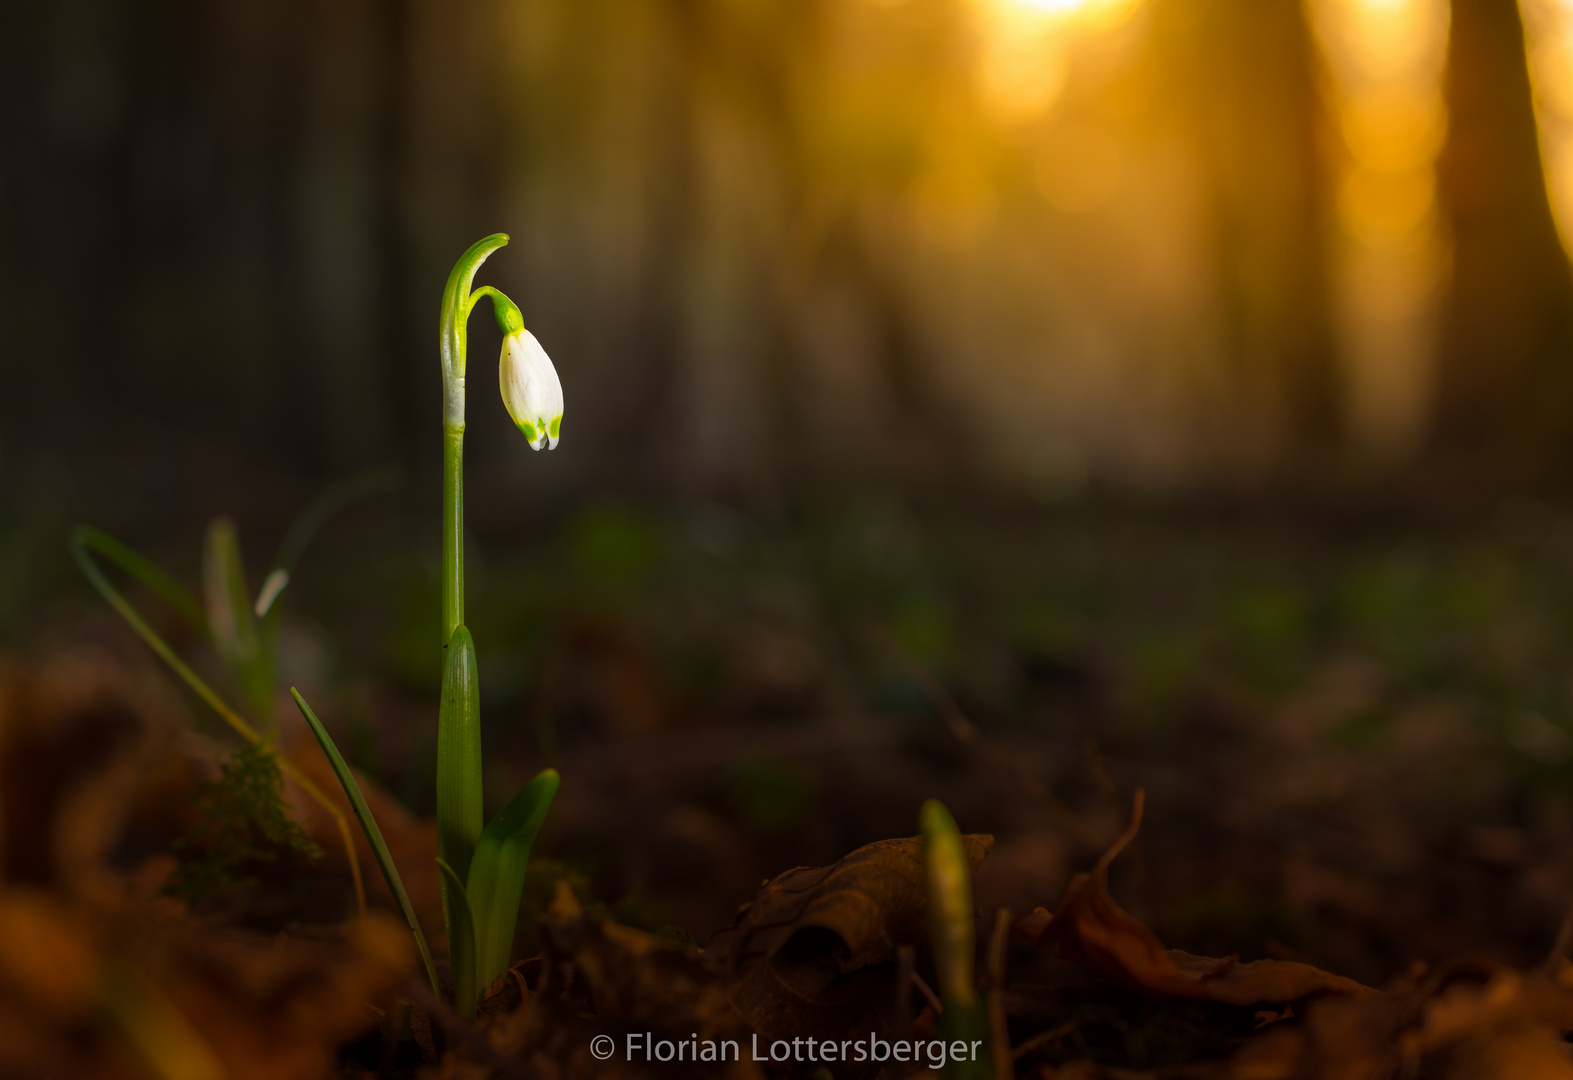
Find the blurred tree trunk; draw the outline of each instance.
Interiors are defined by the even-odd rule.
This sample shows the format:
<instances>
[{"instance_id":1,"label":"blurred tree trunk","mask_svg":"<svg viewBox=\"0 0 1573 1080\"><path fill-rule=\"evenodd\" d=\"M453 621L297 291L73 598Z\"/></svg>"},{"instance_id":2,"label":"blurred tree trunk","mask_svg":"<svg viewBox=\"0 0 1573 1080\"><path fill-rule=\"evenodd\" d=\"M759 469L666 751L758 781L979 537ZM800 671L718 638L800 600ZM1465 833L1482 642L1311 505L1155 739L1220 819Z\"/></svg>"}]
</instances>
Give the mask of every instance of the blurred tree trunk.
<instances>
[{"instance_id":1,"label":"blurred tree trunk","mask_svg":"<svg viewBox=\"0 0 1573 1080\"><path fill-rule=\"evenodd\" d=\"M1319 199L1317 128L1321 106L1314 75L1315 49L1299 0L1213 0L1181 15L1191 32L1183 55L1192 67L1192 122L1210 169L1209 223L1222 310L1222 380L1230 388L1239 422L1230 426L1230 446L1218 449L1223 469L1252 467L1240 452L1242 439L1253 443L1255 469L1278 476L1321 461L1339 433L1338 397L1329 327L1328 264Z\"/></svg>"},{"instance_id":2,"label":"blurred tree trunk","mask_svg":"<svg viewBox=\"0 0 1573 1080\"><path fill-rule=\"evenodd\" d=\"M1447 90L1451 130L1438 166L1442 203L1451 215L1454 251L1453 283L1444 301L1442 343L1439 356L1433 449L1438 460L1482 482L1537 482L1559 467L1560 453L1573 446L1573 280L1551 216L1538 146L1522 27L1515 0L1453 0Z\"/></svg>"}]
</instances>

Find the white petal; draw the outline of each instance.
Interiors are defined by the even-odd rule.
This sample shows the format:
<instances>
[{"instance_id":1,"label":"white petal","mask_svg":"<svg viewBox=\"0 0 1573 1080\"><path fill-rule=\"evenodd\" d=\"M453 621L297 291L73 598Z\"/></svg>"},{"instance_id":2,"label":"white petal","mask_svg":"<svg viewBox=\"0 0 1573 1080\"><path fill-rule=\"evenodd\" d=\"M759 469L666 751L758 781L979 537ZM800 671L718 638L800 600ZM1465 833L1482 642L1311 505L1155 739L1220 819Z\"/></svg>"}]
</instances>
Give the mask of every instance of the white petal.
<instances>
[{"instance_id":1,"label":"white petal","mask_svg":"<svg viewBox=\"0 0 1573 1080\"><path fill-rule=\"evenodd\" d=\"M534 449L554 447L559 439L551 433L552 424L559 423L563 409L562 387L554 367L536 338L528 330L505 336L500 361L500 387L505 406L513 419L530 440Z\"/></svg>"}]
</instances>

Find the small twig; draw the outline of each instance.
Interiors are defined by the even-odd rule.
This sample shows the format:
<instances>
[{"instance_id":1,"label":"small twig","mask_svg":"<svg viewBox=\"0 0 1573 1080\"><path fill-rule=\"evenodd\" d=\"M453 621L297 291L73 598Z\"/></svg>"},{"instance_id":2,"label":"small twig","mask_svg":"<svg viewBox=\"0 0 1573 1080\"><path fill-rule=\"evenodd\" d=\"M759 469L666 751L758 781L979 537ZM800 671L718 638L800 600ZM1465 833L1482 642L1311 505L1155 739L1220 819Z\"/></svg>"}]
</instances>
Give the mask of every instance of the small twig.
<instances>
[{"instance_id":1,"label":"small twig","mask_svg":"<svg viewBox=\"0 0 1573 1080\"><path fill-rule=\"evenodd\" d=\"M1131 817L1125 829L1115 841L1103 854L1095 865L1092 874L1094 878L1106 878L1108 868L1119 854L1136 838L1144 814L1145 798L1145 790L1139 787L1134 793Z\"/></svg>"},{"instance_id":2,"label":"small twig","mask_svg":"<svg viewBox=\"0 0 1573 1080\"><path fill-rule=\"evenodd\" d=\"M1082 1020L1077 1018L1065 1022L1052 1029L1038 1034L1030 1038L1015 1048L1012 1061L1019 1060L1034 1050L1046 1044L1057 1040L1071 1033L1081 1026Z\"/></svg>"},{"instance_id":3,"label":"small twig","mask_svg":"<svg viewBox=\"0 0 1573 1080\"><path fill-rule=\"evenodd\" d=\"M530 992L527 983L522 974L517 967L509 967L508 974L516 984L519 990L521 1003L522 1004L529 998Z\"/></svg>"},{"instance_id":4,"label":"small twig","mask_svg":"<svg viewBox=\"0 0 1573 1080\"><path fill-rule=\"evenodd\" d=\"M459 1016L447 1005L436 998L426 986L416 979L410 979L405 987L412 999L440 1023L449 1034L457 1037L487 1065L507 1076L523 1079L529 1076L517 1062L511 1061L499 1053L485 1037L470 1023Z\"/></svg>"},{"instance_id":5,"label":"small twig","mask_svg":"<svg viewBox=\"0 0 1573 1080\"><path fill-rule=\"evenodd\" d=\"M1139 841L1133 837L1127 862L1131 868L1137 890L1145 900L1153 916L1158 917L1162 910L1155 879ZM1088 738L1084 744L1084 750L1093 778L1105 795L1116 818L1123 810L1123 805L1117 787L1108 772L1100 749L1094 739Z\"/></svg>"},{"instance_id":6,"label":"small twig","mask_svg":"<svg viewBox=\"0 0 1573 1080\"><path fill-rule=\"evenodd\" d=\"M995 1080L1014 1080L1009 1030L1003 1001L1006 978L1006 961L1008 942L1012 919L1011 914L1006 908L1000 908L997 914L988 952L988 966L990 985L987 997L988 1016L993 1053L992 1057Z\"/></svg>"},{"instance_id":7,"label":"small twig","mask_svg":"<svg viewBox=\"0 0 1573 1080\"><path fill-rule=\"evenodd\" d=\"M926 1000L937 1016L942 1015L944 1010L942 1002L933 990L917 971L912 971L910 978L911 984L916 987Z\"/></svg>"}]
</instances>

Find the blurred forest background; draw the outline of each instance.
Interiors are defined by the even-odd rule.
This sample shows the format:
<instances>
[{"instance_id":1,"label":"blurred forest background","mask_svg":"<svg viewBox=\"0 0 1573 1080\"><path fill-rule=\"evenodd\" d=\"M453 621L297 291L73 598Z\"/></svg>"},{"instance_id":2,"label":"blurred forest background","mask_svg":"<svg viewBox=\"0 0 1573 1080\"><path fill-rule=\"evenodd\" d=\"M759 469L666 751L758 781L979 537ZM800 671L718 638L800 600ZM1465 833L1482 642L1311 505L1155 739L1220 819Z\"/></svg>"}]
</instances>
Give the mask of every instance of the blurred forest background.
<instances>
[{"instance_id":1,"label":"blurred forest background","mask_svg":"<svg viewBox=\"0 0 1573 1080\"><path fill-rule=\"evenodd\" d=\"M511 294L560 370L567 404L561 447L532 454L490 391L497 337L485 312L473 323L468 437L470 617L486 675L488 742L505 772L560 760L567 783L546 844L617 870L702 934L722 923L767 873L911 830L919 796L942 793L966 825L1016 837L1040 870L1070 858L987 769L945 774L957 754L914 664L1110 837L1127 805L1107 793L1148 785L1165 931L1199 949L1284 940L1373 980L1427 951L1544 951L1573 893L1573 489L1573 1L1548 0L14 0L0 6L0 642L44 649L94 636L141 657L66 559L66 527L85 519L130 539L186 582L196 580L203 524L222 511L238 519L255 577L293 514L334 478L393 462L403 491L361 503L324 532L289 589L280 657L363 767L418 812L430 809L431 696L438 679L438 301L448 269L471 241L496 230L513 235L480 276ZM1393 900L1421 873L1445 884L1410 903ZM1029 902L1053 901L1052 869Z\"/></svg>"},{"instance_id":2,"label":"blurred forest background","mask_svg":"<svg viewBox=\"0 0 1573 1080\"><path fill-rule=\"evenodd\" d=\"M1400 474L1479 488L1559 486L1573 443L1573 281L1557 228L1573 221L1573 15L1561 0L756 0L27 1L5 5L0 143L0 478L9 499L63 501L111 516L196 511L242 479L324 477L392 459L423 473L435 464L435 305L447 267L475 236L502 229L515 243L488 268L559 363L570 402L564 454L522 455L499 409L476 409L469 465L517 506L610 488L675 493L740 491L828 476L952 482L1056 499L1098 485L1145 493L1342 488Z\"/></svg>"}]
</instances>

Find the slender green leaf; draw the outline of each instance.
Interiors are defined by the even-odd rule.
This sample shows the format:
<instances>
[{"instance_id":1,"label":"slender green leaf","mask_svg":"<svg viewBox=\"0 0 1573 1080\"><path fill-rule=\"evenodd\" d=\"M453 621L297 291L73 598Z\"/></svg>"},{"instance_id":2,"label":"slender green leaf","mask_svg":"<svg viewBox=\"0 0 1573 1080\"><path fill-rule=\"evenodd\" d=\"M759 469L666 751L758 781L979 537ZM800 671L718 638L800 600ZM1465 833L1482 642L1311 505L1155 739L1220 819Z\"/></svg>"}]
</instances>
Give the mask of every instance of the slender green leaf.
<instances>
[{"instance_id":1,"label":"slender green leaf","mask_svg":"<svg viewBox=\"0 0 1573 1080\"><path fill-rule=\"evenodd\" d=\"M269 730L273 727L273 693L274 675L269 657L264 654L246 581L238 534L234 522L226 517L217 517L209 524L203 562L204 593L214 644L223 661L242 688L255 711Z\"/></svg>"},{"instance_id":2,"label":"slender green leaf","mask_svg":"<svg viewBox=\"0 0 1573 1080\"><path fill-rule=\"evenodd\" d=\"M476 923L476 953L479 985L485 987L504 972L509 965L525 876L533 842L541 828L560 783L557 771L547 768L522 790L486 827L477 846L469 874L467 891Z\"/></svg>"},{"instance_id":3,"label":"slender green leaf","mask_svg":"<svg viewBox=\"0 0 1573 1080\"><path fill-rule=\"evenodd\" d=\"M122 569L169 604L196 630L206 638L211 638L211 630L202 607L190 593L171 577L137 552L117 539L97 529L79 525L71 534L70 544L77 561L99 592L109 600L108 583L84 555L86 550L93 550Z\"/></svg>"},{"instance_id":4,"label":"slender green leaf","mask_svg":"<svg viewBox=\"0 0 1573 1080\"><path fill-rule=\"evenodd\" d=\"M254 743L262 742L261 736L254 727L241 718L222 698L176 654L169 644L144 620L95 564L88 549L103 551L102 540L113 540L96 530L79 526L70 534L69 545L73 556L86 577L105 600L149 646L188 686L241 736ZM199 615L202 627L206 628L206 618Z\"/></svg>"},{"instance_id":5,"label":"slender green leaf","mask_svg":"<svg viewBox=\"0 0 1573 1080\"><path fill-rule=\"evenodd\" d=\"M195 672L143 618L101 571L90 553L96 550L117 561L128 555L145 564L145 560L106 534L85 526L76 526L69 535L68 545L74 559L89 581L111 607L175 673L189 688L238 734L252 744L266 746L274 756L280 769L295 780L302 790L333 818L345 847L346 857L353 879L358 909L365 912L364 886L360 866L347 820L335 804L296 766L274 748ZM203 631L207 635L206 621L195 601L185 594ZM155 576L164 577L151 563L145 565ZM185 592L165 578L168 585L181 595Z\"/></svg>"},{"instance_id":6,"label":"slender green leaf","mask_svg":"<svg viewBox=\"0 0 1573 1080\"><path fill-rule=\"evenodd\" d=\"M473 641L467 628L459 626L446 647L439 721L436 772L436 817L440 857L453 867L461 882L467 880L476 844L480 837L483 823L481 738L478 697L478 672ZM445 920L453 920L444 888Z\"/></svg>"},{"instance_id":7,"label":"slender green leaf","mask_svg":"<svg viewBox=\"0 0 1573 1080\"><path fill-rule=\"evenodd\" d=\"M463 1017L471 1017L475 1015L482 984L478 982L476 964L474 921L466 892L454 869L440 857L437 861L450 896L452 916L448 925L449 945L454 987L455 1007Z\"/></svg>"},{"instance_id":8,"label":"slender green leaf","mask_svg":"<svg viewBox=\"0 0 1573 1080\"><path fill-rule=\"evenodd\" d=\"M434 993L441 994L435 968L423 931L379 828L363 797L351 771L328 733L299 692L292 686L291 695L312 731L338 778L373 851L385 881L396 899L416 941Z\"/></svg>"},{"instance_id":9,"label":"slender green leaf","mask_svg":"<svg viewBox=\"0 0 1573 1080\"><path fill-rule=\"evenodd\" d=\"M376 493L394 490L402 483L399 470L393 465L354 474L334 483L321 492L291 523L273 558L254 606L255 614L260 618L269 615L278 596L288 584L301 557L315 535L336 513L357 500Z\"/></svg>"}]
</instances>

